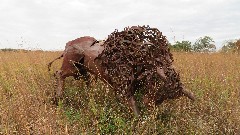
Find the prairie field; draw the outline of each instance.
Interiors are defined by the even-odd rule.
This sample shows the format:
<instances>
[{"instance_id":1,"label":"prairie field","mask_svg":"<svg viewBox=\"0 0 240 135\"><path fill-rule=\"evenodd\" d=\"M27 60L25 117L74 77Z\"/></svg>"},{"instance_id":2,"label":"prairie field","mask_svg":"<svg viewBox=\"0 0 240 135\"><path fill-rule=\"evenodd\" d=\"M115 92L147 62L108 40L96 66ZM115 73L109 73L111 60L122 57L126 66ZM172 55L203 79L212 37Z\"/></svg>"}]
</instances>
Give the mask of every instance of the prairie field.
<instances>
[{"instance_id":1,"label":"prairie field","mask_svg":"<svg viewBox=\"0 0 240 135\"><path fill-rule=\"evenodd\" d=\"M61 59L54 63L49 73L47 69L47 64L55 58L59 56L62 52L53 52L35 51L25 52L22 51L18 52L0 52L0 135L9 134L32 134L63 135L68 134L72 135L79 134L182 134L240 134L240 56L235 54L217 53L182 53L178 52L173 53L174 61L174 67L180 74L181 79L186 88L194 93L197 101L193 102L184 97L174 100L168 100L159 106L149 110L142 106L142 115L140 119L134 118L133 114L125 105L118 102L110 88L99 81L92 83L90 88L87 88L85 84L82 80L75 80L69 77L66 81L66 86L63 100L59 102L59 106L53 105L53 98L55 86L55 80L52 74L61 67Z\"/></svg>"}]
</instances>

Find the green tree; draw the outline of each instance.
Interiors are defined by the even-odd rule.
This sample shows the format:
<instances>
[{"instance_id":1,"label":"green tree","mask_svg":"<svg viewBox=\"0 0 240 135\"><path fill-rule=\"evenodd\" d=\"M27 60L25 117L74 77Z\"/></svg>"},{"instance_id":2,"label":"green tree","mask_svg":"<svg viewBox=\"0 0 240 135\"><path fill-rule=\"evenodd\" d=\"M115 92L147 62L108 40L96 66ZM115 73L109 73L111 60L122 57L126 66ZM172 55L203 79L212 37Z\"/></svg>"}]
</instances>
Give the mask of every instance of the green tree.
<instances>
[{"instance_id":1,"label":"green tree","mask_svg":"<svg viewBox=\"0 0 240 135\"><path fill-rule=\"evenodd\" d=\"M238 39L235 45L236 45L236 48L239 55L240 53L240 39Z\"/></svg>"},{"instance_id":2,"label":"green tree","mask_svg":"<svg viewBox=\"0 0 240 135\"><path fill-rule=\"evenodd\" d=\"M239 51L240 47L240 39L238 40L229 40L224 43L222 48L221 49L222 52L235 52Z\"/></svg>"},{"instance_id":3,"label":"green tree","mask_svg":"<svg viewBox=\"0 0 240 135\"><path fill-rule=\"evenodd\" d=\"M189 41L180 41L182 42L178 41L173 45L172 44L172 49L176 51L183 51L190 52L192 49L191 42Z\"/></svg>"},{"instance_id":4,"label":"green tree","mask_svg":"<svg viewBox=\"0 0 240 135\"><path fill-rule=\"evenodd\" d=\"M211 37L207 36L203 36L205 37L199 37L201 38L197 39L193 46L193 50L196 52L211 52L216 51L216 46L214 45L214 41Z\"/></svg>"}]
</instances>

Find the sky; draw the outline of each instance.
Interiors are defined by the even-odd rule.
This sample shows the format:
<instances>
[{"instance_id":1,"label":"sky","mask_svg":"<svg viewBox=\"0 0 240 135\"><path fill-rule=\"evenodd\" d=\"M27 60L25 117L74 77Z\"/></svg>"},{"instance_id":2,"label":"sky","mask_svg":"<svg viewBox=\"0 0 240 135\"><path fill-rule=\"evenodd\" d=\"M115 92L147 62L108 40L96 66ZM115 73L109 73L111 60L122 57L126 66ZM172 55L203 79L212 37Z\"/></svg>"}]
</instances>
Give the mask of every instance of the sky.
<instances>
[{"instance_id":1,"label":"sky","mask_svg":"<svg viewBox=\"0 0 240 135\"><path fill-rule=\"evenodd\" d=\"M227 40L240 38L240 0L0 0L0 48L36 49L47 50L63 50L67 42L82 36L92 36L99 40L106 39L108 35L116 29L121 30L128 26L145 25L157 28L166 36L170 43L177 41L187 40L193 43L200 37L208 36L212 37L217 48L221 48L222 44Z\"/></svg>"}]
</instances>

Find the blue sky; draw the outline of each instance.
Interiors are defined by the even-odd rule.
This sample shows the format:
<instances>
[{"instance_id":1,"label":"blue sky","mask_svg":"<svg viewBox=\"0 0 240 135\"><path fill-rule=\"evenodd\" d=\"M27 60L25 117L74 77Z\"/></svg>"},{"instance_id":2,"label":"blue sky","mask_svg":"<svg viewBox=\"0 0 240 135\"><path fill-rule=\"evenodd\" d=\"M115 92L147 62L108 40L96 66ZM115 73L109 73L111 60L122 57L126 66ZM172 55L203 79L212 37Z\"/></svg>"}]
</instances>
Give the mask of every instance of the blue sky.
<instances>
[{"instance_id":1,"label":"blue sky","mask_svg":"<svg viewBox=\"0 0 240 135\"><path fill-rule=\"evenodd\" d=\"M0 5L0 48L13 48L32 49L55 50L62 50L67 42L76 38L89 35L94 37L97 39L104 39L112 32L116 29L123 30L123 27L135 25L149 25L158 28L168 39L172 44L174 41L174 36L176 41L187 40L193 42L198 38L206 35L212 37L216 43L215 43L219 49L226 40L240 38L240 0L121 0L117 1L111 0L1 0Z\"/></svg>"}]
</instances>

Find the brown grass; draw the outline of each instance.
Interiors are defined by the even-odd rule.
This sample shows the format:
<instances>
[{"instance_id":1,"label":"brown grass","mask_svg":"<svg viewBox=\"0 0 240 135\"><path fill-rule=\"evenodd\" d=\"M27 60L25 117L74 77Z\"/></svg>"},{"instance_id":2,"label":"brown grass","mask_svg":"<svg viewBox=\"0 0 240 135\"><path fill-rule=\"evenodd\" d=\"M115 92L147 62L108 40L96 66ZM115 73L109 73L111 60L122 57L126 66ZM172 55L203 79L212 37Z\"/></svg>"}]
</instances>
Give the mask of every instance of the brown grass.
<instances>
[{"instance_id":1,"label":"brown grass","mask_svg":"<svg viewBox=\"0 0 240 135\"><path fill-rule=\"evenodd\" d=\"M143 107L142 118L137 120L133 116L126 107L117 101L109 89L100 82L96 82L89 90L82 81L75 81L71 78L67 79L65 98L58 107L52 104L52 97L55 86L54 78L52 76L53 71L48 74L47 67L48 62L61 54L58 52L0 52L0 134L99 134L188 134L236 134L240 133L240 92L240 57L233 54L223 54L219 53L213 54L187 53L174 53L175 62L174 63L176 69L180 71L181 78L186 87L190 90L195 93L197 98L196 102L192 102L188 99L184 97L179 99L166 101L161 105L151 110L147 110ZM61 60L54 64L52 69L56 70L60 67Z\"/></svg>"}]
</instances>

